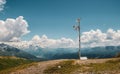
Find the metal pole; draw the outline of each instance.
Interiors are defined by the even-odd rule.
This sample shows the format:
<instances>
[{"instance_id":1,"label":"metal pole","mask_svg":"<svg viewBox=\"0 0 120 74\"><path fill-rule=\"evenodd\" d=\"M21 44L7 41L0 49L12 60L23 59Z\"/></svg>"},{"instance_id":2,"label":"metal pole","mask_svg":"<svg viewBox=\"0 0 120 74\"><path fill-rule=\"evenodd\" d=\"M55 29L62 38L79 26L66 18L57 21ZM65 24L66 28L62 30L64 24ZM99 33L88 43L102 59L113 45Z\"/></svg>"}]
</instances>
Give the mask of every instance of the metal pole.
<instances>
[{"instance_id":1,"label":"metal pole","mask_svg":"<svg viewBox=\"0 0 120 74\"><path fill-rule=\"evenodd\" d=\"M80 32L80 19L78 17L77 22L78 22L78 26L79 38L79 50L78 52L79 56L79 60L81 56L80 50L81 46Z\"/></svg>"}]
</instances>

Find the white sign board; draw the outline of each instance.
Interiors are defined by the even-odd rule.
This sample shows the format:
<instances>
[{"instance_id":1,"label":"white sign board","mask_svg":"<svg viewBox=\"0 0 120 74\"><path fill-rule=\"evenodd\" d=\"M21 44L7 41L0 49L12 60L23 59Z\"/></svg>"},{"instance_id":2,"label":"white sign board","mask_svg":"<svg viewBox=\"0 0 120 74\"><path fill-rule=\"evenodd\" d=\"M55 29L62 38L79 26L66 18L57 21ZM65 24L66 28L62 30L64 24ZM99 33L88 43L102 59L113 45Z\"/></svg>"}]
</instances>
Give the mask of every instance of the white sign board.
<instances>
[{"instance_id":1,"label":"white sign board","mask_svg":"<svg viewBox=\"0 0 120 74\"><path fill-rule=\"evenodd\" d=\"M85 57L80 57L80 60L87 60L89 58Z\"/></svg>"}]
</instances>

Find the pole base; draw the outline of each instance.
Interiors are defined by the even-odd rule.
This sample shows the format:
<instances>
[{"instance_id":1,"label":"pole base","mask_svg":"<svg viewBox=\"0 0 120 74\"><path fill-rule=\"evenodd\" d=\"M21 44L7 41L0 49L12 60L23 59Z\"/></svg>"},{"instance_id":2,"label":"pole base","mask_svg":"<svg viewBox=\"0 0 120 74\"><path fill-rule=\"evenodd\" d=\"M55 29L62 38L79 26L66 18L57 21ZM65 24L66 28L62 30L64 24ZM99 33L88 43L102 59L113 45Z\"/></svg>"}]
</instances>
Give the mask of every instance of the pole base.
<instances>
[{"instance_id":1,"label":"pole base","mask_svg":"<svg viewBox=\"0 0 120 74\"><path fill-rule=\"evenodd\" d=\"M89 58L85 57L80 57L80 60L87 60Z\"/></svg>"}]
</instances>

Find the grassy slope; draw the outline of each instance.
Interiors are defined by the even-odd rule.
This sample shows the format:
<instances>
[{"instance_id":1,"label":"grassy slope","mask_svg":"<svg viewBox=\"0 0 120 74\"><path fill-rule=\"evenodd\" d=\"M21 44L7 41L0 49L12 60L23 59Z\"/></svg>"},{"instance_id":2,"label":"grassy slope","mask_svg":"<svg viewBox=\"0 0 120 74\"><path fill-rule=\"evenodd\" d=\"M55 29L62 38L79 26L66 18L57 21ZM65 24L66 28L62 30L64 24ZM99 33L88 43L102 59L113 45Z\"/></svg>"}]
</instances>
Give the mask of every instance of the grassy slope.
<instances>
[{"instance_id":1,"label":"grassy slope","mask_svg":"<svg viewBox=\"0 0 120 74\"><path fill-rule=\"evenodd\" d=\"M18 68L20 69L21 68L27 67L25 66L29 66L27 65L33 62L32 61L20 58L12 57L0 57L0 74L5 73L7 74L7 72L12 71L18 69L17 67L20 66L22 66Z\"/></svg>"},{"instance_id":2,"label":"grassy slope","mask_svg":"<svg viewBox=\"0 0 120 74\"><path fill-rule=\"evenodd\" d=\"M115 74L120 73L119 69L120 71L120 59L118 58L119 59L115 60L112 59L108 61L101 63L95 63L81 64L77 64L79 63L75 64L75 60L71 60L60 62L61 63L54 65L56 66L51 66L49 67L45 70L44 71L45 74L76 74L83 73L88 74L92 73L97 74L101 74L105 73L110 74ZM61 66L61 68L58 68L58 66Z\"/></svg>"},{"instance_id":3,"label":"grassy slope","mask_svg":"<svg viewBox=\"0 0 120 74\"><path fill-rule=\"evenodd\" d=\"M60 74L68 74L75 70L75 69L79 68L79 65L73 65L74 60L73 62L73 60L69 60L67 61L63 61L58 64L54 65L56 66L49 67L45 70L44 71L45 74L53 74L51 73L55 74L59 73ZM58 67L61 66L61 68Z\"/></svg>"},{"instance_id":4,"label":"grassy slope","mask_svg":"<svg viewBox=\"0 0 120 74\"><path fill-rule=\"evenodd\" d=\"M95 59L91 60L81 61L82 62L85 64L79 63L77 63L75 62L79 60L64 60L61 62L51 66L48 66L47 69L44 70L44 73L47 74L77 74L81 73L88 74L92 73L97 74L105 74L103 73L112 74L116 74L120 73L120 58L116 58L118 59L111 59L109 60L105 59L101 59L103 62L103 60L107 60L106 62L98 63L99 62L95 63L94 61L100 61L100 59ZM34 65L34 66L38 64L37 63L27 60L14 57L0 57L0 74L7 74L11 72L15 72L14 71L22 69L23 71L23 69ZM89 62L91 63L86 63ZM38 70L40 70L39 68Z\"/></svg>"}]
</instances>

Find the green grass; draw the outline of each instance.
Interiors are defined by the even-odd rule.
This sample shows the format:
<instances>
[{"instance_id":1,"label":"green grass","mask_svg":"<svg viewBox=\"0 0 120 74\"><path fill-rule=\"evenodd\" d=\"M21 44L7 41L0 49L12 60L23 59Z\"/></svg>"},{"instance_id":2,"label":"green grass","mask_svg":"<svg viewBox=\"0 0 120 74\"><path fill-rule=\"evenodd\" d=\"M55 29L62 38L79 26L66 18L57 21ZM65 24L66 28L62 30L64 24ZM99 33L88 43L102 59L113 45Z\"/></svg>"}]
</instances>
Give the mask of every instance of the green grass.
<instances>
[{"instance_id":1,"label":"green grass","mask_svg":"<svg viewBox=\"0 0 120 74\"><path fill-rule=\"evenodd\" d=\"M14 70L20 69L24 68L28 66L32 63L32 61L24 59L18 58L14 58L16 57L12 58L14 57L4 57L0 58L0 74L4 74L2 73L6 74L4 73L8 74L6 73L11 71L12 72ZM18 68L18 66L19 66L19 67Z\"/></svg>"},{"instance_id":2,"label":"green grass","mask_svg":"<svg viewBox=\"0 0 120 74\"><path fill-rule=\"evenodd\" d=\"M73 64L75 62L72 60L66 61L60 62L60 63L55 65L55 66L48 67L44 72L46 74L70 74L74 72L75 74L84 73L90 74L91 73L98 74L102 74L106 72L110 74L112 73L113 74L117 74L119 72L120 73L119 69L120 71L120 59L116 59L118 60L110 60L103 63L97 63L83 64L80 65L76 64L77 65ZM59 70L58 66L62 66L61 67Z\"/></svg>"},{"instance_id":3,"label":"green grass","mask_svg":"<svg viewBox=\"0 0 120 74\"><path fill-rule=\"evenodd\" d=\"M120 70L120 59L117 59L117 60L110 60L103 63L92 63L87 65L83 65L79 68L79 71L80 73L84 73L87 72L87 73L102 74L106 72L107 73L111 74L112 73L112 74L117 74L116 72L118 72L119 71L120 72L119 70ZM114 72L114 73L113 73Z\"/></svg>"},{"instance_id":4,"label":"green grass","mask_svg":"<svg viewBox=\"0 0 120 74\"><path fill-rule=\"evenodd\" d=\"M85 65L88 67L89 67L86 71L92 72L90 71L94 72L98 72L102 71L100 72L109 71L119 71L120 69L120 59L116 59L118 60L111 60L107 61L104 63L100 63Z\"/></svg>"},{"instance_id":5,"label":"green grass","mask_svg":"<svg viewBox=\"0 0 120 74\"><path fill-rule=\"evenodd\" d=\"M1 71L0 70L0 74L9 74L9 73L17 71L17 70L21 70L22 69L27 68L34 65L34 66L38 65L35 63L29 63L27 64L19 65L16 67L9 68Z\"/></svg>"},{"instance_id":6,"label":"green grass","mask_svg":"<svg viewBox=\"0 0 120 74\"><path fill-rule=\"evenodd\" d=\"M44 71L45 74L69 74L75 70L75 69L79 68L79 65L74 65L74 60L70 60L66 61L63 61L58 64L54 65L56 66L49 67L45 70ZM61 66L61 68L58 68L58 66Z\"/></svg>"}]
</instances>

